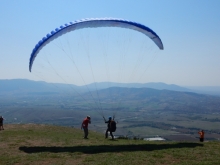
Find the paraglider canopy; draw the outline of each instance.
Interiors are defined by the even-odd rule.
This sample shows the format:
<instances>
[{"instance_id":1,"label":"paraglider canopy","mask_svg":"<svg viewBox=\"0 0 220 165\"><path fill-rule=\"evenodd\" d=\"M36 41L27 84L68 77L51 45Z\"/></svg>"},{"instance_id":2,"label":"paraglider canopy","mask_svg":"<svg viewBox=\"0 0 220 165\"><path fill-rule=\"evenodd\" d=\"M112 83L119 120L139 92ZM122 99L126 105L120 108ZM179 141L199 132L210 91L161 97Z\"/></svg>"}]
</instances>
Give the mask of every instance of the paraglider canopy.
<instances>
[{"instance_id":1,"label":"paraglider canopy","mask_svg":"<svg viewBox=\"0 0 220 165\"><path fill-rule=\"evenodd\" d=\"M51 41L67 33L78 29L87 28L109 27L116 27L125 28L137 31L142 33L149 37L161 50L164 48L161 40L157 34L152 30L148 27L139 23L134 22L122 19L112 18L90 18L88 19L84 19L64 24L49 33L38 42L32 52L30 57L29 66L29 70L31 73L32 66L35 58L41 49Z\"/></svg>"}]
</instances>

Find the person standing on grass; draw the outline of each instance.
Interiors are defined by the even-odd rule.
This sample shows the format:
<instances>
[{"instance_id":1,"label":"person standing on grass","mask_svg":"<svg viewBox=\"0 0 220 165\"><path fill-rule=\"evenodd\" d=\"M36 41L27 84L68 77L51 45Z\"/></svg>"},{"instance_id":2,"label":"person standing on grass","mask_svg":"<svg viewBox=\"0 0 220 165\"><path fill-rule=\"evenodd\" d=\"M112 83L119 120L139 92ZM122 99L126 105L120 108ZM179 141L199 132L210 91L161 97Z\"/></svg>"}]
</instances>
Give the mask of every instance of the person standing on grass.
<instances>
[{"instance_id":1,"label":"person standing on grass","mask_svg":"<svg viewBox=\"0 0 220 165\"><path fill-rule=\"evenodd\" d=\"M4 118L1 116L0 117L0 130L4 130L3 123Z\"/></svg>"},{"instance_id":2,"label":"person standing on grass","mask_svg":"<svg viewBox=\"0 0 220 165\"><path fill-rule=\"evenodd\" d=\"M204 140L204 134L205 134L203 130L199 131L198 134L200 134L200 142L203 142Z\"/></svg>"},{"instance_id":3,"label":"person standing on grass","mask_svg":"<svg viewBox=\"0 0 220 165\"><path fill-rule=\"evenodd\" d=\"M90 116L87 116L83 121L81 125L81 129L85 130L84 131L84 139L88 139L88 124L91 124L91 120Z\"/></svg>"},{"instance_id":4,"label":"person standing on grass","mask_svg":"<svg viewBox=\"0 0 220 165\"><path fill-rule=\"evenodd\" d=\"M112 138L113 141L114 139L114 137L112 133L115 132L116 128L116 122L115 122L113 117L113 120L111 116L109 116L109 120L107 121L106 121L107 120L103 117L105 121L106 124L107 123L107 129L105 134L105 138L108 138L108 133L109 131Z\"/></svg>"}]
</instances>

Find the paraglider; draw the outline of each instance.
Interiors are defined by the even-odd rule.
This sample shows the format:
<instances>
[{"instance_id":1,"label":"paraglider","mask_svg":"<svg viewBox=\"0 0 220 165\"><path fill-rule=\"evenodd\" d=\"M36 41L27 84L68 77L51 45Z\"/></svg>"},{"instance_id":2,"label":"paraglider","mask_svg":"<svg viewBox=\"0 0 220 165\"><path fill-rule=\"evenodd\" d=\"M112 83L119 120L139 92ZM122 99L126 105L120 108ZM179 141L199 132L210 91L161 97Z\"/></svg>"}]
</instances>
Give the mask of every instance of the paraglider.
<instances>
[{"instance_id":1,"label":"paraglider","mask_svg":"<svg viewBox=\"0 0 220 165\"><path fill-rule=\"evenodd\" d=\"M78 29L87 28L109 27L113 27L126 28L140 32L144 34L150 38L161 50L164 48L161 40L157 34L152 30L146 26L138 23L122 19L110 18L92 18L90 19L84 19L62 25L49 33L38 42L32 52L30 57L29 66L29 70L31 73L33 63L37 55L42 48L50 42L55 39L67 33Z\"/></svg>"},{"instance_id":2,"label":"paraglider","mask_svg":"<svg viewBox=\"0 0 220 165\"><path fill-rule=\"evenodd\" d=\"M114 116L113 119L110 115L107 121L103 116L105 123L107 123L107 129L105 134L105 138L108 138L108 132L109 132L112 138L113 141L114 139L114 137L112 133L116 131L116 122L114 120Z\"/></svg>"}]
</instances>

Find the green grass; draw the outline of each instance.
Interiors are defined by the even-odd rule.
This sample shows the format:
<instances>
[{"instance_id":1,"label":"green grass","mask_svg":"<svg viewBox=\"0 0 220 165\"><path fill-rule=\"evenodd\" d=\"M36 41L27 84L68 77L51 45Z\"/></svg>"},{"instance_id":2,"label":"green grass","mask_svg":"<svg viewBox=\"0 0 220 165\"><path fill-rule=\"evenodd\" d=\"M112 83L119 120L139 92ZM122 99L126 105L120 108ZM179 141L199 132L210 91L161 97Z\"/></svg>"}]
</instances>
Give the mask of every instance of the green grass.
<instances>
[{"instance_id":1,"label":"green grass","mask_svg":"<svg viewBox=\"0 0 220 165\"><path fill-rule=\"evenodd\" d=\"M46 125L26 124L24 125L5 125L5 130L0 132L0 164L9 165L29 165L27 164L36 165L40 164L43 165L48 165L83 164L89 164L105 165L112 164L121 165L125 164L140 165L150 164L161 165L171 164L182 165L190 164L207 165L220 164L220 142L206 142L202 143L188 142L150 142L139 140L130 140L122 139L114 140L104 139L104 135L102 134L90 131L89 138L88 140L83 139L83 131L81 130L68 127L63 127Z\"/></svg>"}]
</instances>

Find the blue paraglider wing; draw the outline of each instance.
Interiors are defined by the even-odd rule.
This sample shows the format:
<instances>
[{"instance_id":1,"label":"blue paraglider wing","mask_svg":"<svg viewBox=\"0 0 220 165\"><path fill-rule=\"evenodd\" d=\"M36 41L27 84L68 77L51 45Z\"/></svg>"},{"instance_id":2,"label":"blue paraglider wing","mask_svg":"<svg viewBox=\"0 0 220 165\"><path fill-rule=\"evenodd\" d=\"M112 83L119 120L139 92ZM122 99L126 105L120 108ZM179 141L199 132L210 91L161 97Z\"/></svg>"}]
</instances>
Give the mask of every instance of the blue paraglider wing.
<instances>
[{"instance_id":1,"label":"blue paraglider wing","mask_svg":"<svg viewBox=\"0 0 220 165\"><path fill-rule=\"evenodd\" d=\"M126 20L121 19L109 18L93 18L89 19L84 19L77 21L68 23L63 25L58 28L57 28L49 33L39 41L33 50L30 57L29 66L29 70L31 73L32 66L35 58L39 52L46 44L62 35L75 30L85 28L107 27L117 27L126 28L138 31L146 35L154 41L157 46L161 49L163 49L163 44L161 40L157 34L154 31L147 27L141 24L134 22Z\"/></svg>"}]
</instances>

